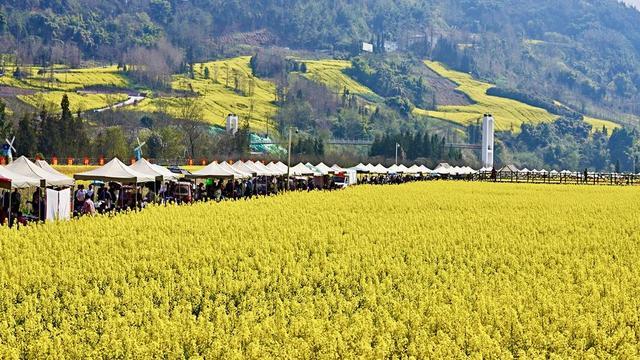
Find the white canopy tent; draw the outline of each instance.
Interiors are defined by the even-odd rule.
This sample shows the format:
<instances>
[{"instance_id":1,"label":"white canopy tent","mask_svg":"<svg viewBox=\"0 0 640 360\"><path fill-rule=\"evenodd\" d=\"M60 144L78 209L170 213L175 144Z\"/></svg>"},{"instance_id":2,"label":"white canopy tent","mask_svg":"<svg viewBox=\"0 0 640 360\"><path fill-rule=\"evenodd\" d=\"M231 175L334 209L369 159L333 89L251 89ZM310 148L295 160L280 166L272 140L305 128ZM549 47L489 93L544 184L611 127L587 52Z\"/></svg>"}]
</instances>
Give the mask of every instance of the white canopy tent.
<instances>
[{"instance_id":1,"label":"white canopy tent","mask_svg":"<svg viewBox=\"0 0 640 360\"><path fill-rule=\"evenodd\" d=\"M424 165L420 165L419 168L422 174L432 174L433 172L433 171Z\"/></svg>"},{"instance_id":2,"label":"white canopy tent","mask_svg":"<svg viewBox=\"0 0 640 360\"><path fill-rule=\"evenodd\" d=\"M178 176L162 166L151 164L147 159L142 158L129 166L132 170L155 177L157 180L170 181L178 181Z\"/></svg>"},{"instance_id":3,"label":"white canopy tent","mask_svg":"<svg viewBox=\"0 0 640 360\"><path fill-rule=\"evenodd\" d=\"M244 179L253 177L252 173L246 172L241 171L234 168L231 165L226 162L221 162L217 164L225 170L226 170L234 174L236 179L237 178L242 178Z\"/></svg>"},{"instance_id":4,"label":"white canopy tent","mask_svg":"<svg viewBox=\"0 0 640 360\"><path fill-rule=\"evenodd\" d=\"M0 165L0 177L7 179L11 181L10 187L13 189L21 189L40 186L41 183L40 179L27 176L16 173L10 170L5 167Z\"/></svg>"},{"instance_id":5,"label":"white canopy tent","mask_svg":"<svg viewBox=\"0 0 640 360\"><path fill-rule=\"evenodd\" d=\"M81 173L75 174L73 179L80 180L90 180L111 181L125 183L138 183L155 182L156 176L145 174L132 169L128 166L121 162L118 158L114 158L103 166L93 170Z\"/></svg>"},{"instance_id":6,"label":"white canopy tent","mask_svg":"<svg viewBox=\"0 0 640 360\"><path fill-rule=\"evenodd\" d=\"M361 163L359 163L359 164L351 168L352 169L356 171L358 173L368 173L370 172L369 168L365 165Z\"/></svg>"},{"instance_id":7,"label":"white canopy tent","mask_svg":"<svg viewBox=\"0 0 640 360\"><path fill-rule=\"evenodd\" d=\"M288 166L280 161L279 161L274 165L276 166L286 174L288 169Z\"/></svg>"},{"instance_id":8,"label":"white canopy tent","mask_svg":"<svg viewBox=\"0 0 640 360\"><path fill-rule=\"evenodd\" d=\"M397 164L393 164L387 169L388 171L388 173L393 174L402 173L402 172Z\"/></svg>"},{"instance_id":9,"label":"white canopy tent","mask_svg":"<svg viewBox=\"0 0 640 360\"><path fill-rule=\"evenodd\" d=\"M282 169L276 164L272 162L268 164L265 166L275 174L277 174L277 176L280 176L287 175L287 170L285 165L284 171L283 169Z\"/></svg>"},{"instance_id":10,"label":"white canopy tent","mask_svg":"<svg viewBox=\"0 0 640 360\"><path fill-rule=\"evenodd\" d=\"M449 175L453 173L453 167L447 163L440 163L433 171L441 175Z\"/></svg>"},{"instance_id":11,"label":"white canopy tent","mask_svg":"<svg viewBox=\"0 0 640 360\"><path fill-rule=\"evenodd\" d=\"M316 168L313 164L309 163L307 163L303 165L307 166L306 167L313 171L314 174L312 175L317 176L321 176L325 175L323 172Z\"/></svg>"},{"instance_id":12,"label":"white canopy tent","mask_svg":"<svg viewBox=\"0 0 640 360\"><path fill-rule=\"evenodd\" d=\"M44 187L49 186L69 187L74 185L75 181L73 179L58 172L54 173L48 171L32 162L24 156L21 156L10 164L6 166L6 169L13 172L27 177L39 179L40 181L40 185Z\"/></svg>"},{"instance_id":13,"label":"white canopy tent","mask_svg":"<svg viewBox=\"0 0 640 360\"><path fill-rule=\"evenodd\" d=\"M275 172L270 169L265 165L262 162L258 161L252 162L254 161L247 161L246 163L250 164L248 165L253 165L257 170L263 174L261 175L259 174L260 176L278 176L279 174Z\"/></svg>"},{"instance_id":14,"label":"white canopy tent","mask_svg":"<svg viewBox=\"0 0 640 360\"><path fill-rule=\"evenodd\" d=\"M290 168L290 174L293 176L314 176L314 171L310 169L302 163L298 163L298 164Z\"/></svg>"},{"instance_id":15,"label":"white canopy tent","mask_svg":"<svg viewBox=\"0 0 640 360\"><path fill-rule=\"evenodd\" d=\"M335 165L331 166L331 169L336 172L343 172L347 170L348 169L343 168L337 164L333 164Z\"/></svg>"},{"instance_id":16,"label":"white canopy tent","mask_svg":"<svg viewBox=\"0 0 640 360\"><path fill-rule=\"evenodd\" d=\"M324 175L332 174L336 171L332 168L321 162L314 167L317 169Z\"/></svg>"},{"instance_id":17,"label":"white canopy tent","mask_svg":"<svg viewBox=\"0 0 640 360\"><path fill-rule=\"evenodd\" d=\"M186 178L193 179L205 179L216 178L229 179L240 178L236 174L221 167L219 163L213 162L208 165L200 170L194 172L185 176Z\"/></svg>"},{"instance_id":18,"label":"white canopy tent","mask_svg":"<svg viewBox=\"0 0 640 360\"><path fill-rule=\"evenodd\" d=\"M241 161L236 161L230 166L234 169L244 173L248 173L252 175L253 176L258 176L258 169L254 167L256 166L251 166L248 164Z\"/></svg>"},{"instance_id":19,"label":"white canopy tent","mask_svg":"<svg viewBox=\"0 0 640 360\"><path fill-rule=\"evenodd\" d=\"M51 165L44 160L36 160L35 163L37 166L51 173L61 176L67 176L53 168Z\"/></svg>"},{"instance_id":20,"label":"white canopy tent","mask_svg":"<svg viewBox=\"0 0 640 360\"><path fill-rule=\"evenodd\" d=\"M415 164L408 168L406 172L409 174L417 174L422 173L422 172L419 166Z\"/></svg>"},{"instance_id":21,"label":"white canopy tent","mask_svg":"<svg viewBox=\"0 0 640 360\"><path fill-rule=\"evenodd\" d=\"M374 168L373 166L374 171L372 171L373 173L382 174L386 174L389 172L388 169L381 164L377 164Z\"/></svg>"},{"instance_id":22,"label":"white canopy tent","mask_svg":"<svg viewBox=\"0 0 640 360\"><path fill-rule=\"evenodd\" d=\"M375 173L376 171L375 166L370 163L366 165L366 167L367 171L371 173Z\"/></svg>"}]
</instances>

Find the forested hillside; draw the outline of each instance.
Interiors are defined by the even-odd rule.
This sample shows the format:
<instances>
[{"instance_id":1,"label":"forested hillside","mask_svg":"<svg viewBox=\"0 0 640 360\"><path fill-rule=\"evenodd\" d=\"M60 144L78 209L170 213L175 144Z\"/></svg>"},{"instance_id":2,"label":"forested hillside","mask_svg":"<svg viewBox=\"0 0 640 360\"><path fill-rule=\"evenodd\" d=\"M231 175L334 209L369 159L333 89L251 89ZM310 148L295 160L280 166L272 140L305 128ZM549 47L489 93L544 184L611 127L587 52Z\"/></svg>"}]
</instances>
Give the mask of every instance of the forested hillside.
<instances>
[{"instance_id":1,"label":"forested hillside","mask_svg":"<svg viewBox=\"0 0 640 360\"><path fill-rule=\"evenodd\" d=\"M492 0L356 1L337 0L327 1L280 0L238 1L204 0L188 1L152 0L102 1L90 0L6 0L0 7L0 47L7 53L17 53L21 62L45 63L51 60L77 63L81 59L97 59L119 62L140 56L140 46L153 53L150 66L162 70L173 70L172 53L184 53L186 62L208 60L237 50L238 44L287 46L292 48L330 51L333 55L347 56L355 52L360 41L374 42L378 51L399 49L434 58L456 68L496 82L503 87L539 94L545 94L578 108L602 115L609 110L639 114L640 76L640 13L615 0L517 1Z\"/></svg>"}]
</instances>

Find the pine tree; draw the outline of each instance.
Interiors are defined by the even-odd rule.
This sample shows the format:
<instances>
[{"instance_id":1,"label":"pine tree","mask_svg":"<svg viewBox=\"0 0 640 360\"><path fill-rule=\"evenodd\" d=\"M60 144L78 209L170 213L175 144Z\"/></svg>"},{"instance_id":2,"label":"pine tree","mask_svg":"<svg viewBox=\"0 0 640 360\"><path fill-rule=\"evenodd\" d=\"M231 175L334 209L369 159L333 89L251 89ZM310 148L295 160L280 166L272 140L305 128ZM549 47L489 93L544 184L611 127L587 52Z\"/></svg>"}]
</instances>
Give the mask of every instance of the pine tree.
<instances>
[{"instance_id":1,"label":"pine tree","mask_svg":"<svg viewBox=\"0 0 640 360\"><path fill-rule=\"evenodd\" d=\"M60 156L74 155L73 153L77 145L76 139L76 135L74 132L74 125L75 125L72 113L70 109L70 103L67 94L64 94L61 101L61 106L60 129L59 133L60 137L57 142L59 147L56 150Z\"/></svg>"}]
</instances>

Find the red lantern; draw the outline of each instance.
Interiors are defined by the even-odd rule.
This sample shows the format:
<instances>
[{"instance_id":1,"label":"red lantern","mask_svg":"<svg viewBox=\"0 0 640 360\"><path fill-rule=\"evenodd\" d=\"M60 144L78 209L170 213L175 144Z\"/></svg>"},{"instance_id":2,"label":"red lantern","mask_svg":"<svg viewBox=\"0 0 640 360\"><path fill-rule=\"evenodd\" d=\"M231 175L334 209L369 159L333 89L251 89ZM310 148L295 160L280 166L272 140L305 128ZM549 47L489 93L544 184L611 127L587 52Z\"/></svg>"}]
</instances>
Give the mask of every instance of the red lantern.
<instances>
[{"instance_id":1,"label":"red lantern","mask_svg":"<svg viewBox=\"0 0 640 360\"><path fill-rule=\"evenodd\" d=\"M57 156L53 156L52 159L52 165L58 165L58 160Z\"/></svg>"}]
</instances>

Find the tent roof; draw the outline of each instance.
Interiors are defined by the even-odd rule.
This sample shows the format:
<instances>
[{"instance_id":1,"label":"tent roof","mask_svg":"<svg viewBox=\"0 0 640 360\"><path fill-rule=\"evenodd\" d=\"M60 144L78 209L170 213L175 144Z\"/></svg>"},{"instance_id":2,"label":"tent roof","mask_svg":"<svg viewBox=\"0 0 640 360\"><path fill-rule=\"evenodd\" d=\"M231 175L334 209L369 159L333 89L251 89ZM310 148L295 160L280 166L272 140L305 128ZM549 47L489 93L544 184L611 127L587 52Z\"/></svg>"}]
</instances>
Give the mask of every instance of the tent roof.
<instances>
[{"instance_id":1,"label":"tent roof","mask_svg":"<svg viewBox=\"0 0 640 360\"><path fill-rule=\"evenodd\" d=\"M377 164L374 168L373 166L373 170L372 172L379 174L386 174L389 172L388 169L381 164Z\"/></svg>"},{"instance_id":2,"label":"tent roof","mask_svg":"<svg viewBox=\"0 0 640 360\"><path fill-rule=\"evenodd\" d=\"M335 170L332 168L321 162L314 167L319 170L324 174L335 173L336 170Z\"/></svg>"},{"instance_id":3,"label":"tent roof","mask_svg":"<svg viewBox=\"0 0 640 360\"><path fill-rule=\"evenodd\" d=\"M141 158L132 165L128 166L133 170L147 175L153 176L157 179L168 180L177 180L177 175L169 171L169 170L158 165L151 164L150 162L143 158Z\"/></svg>"},{"instance_id":4,"label":"tent roof","mask_svg":"<svg viewBox=\"0 0 640 360\"><path fill-rule=\"evenodd\" d=\"M282 169L276 164L272 162L266 165L266 167L274 173L278 175L286 175L287 173L286 165L283 171L283 169Z\"/></svg>"},{"instance_id":5,"label":"tent roof","mask_svg":"<svg viewBox=\"0 0 640 360\"><path fill-rule=\"evenodd\" d=\"M331 166L331 169L334 171L339 172L343 172L347 170L348 169L343 168L337 164L333 164L333 166Z\"/></svg>"},{"instance_id":6,"label":"tent roof","mask_svg":"<svg viewBox=\"0 0 640 360\"><path fill-rule=\"evenodd\" d=\"M221 167L219 163L213 162L208 165L200 170L196 171L191 174L185 175L186 178L195 179L220 178L235 178L236 174Z\"/></svg>"},{"instance_id":7,"label":"tent roof","mask_svg":"<svg viewBox=\"0 0 640 360\"><path fill-rule=\"evenodd\" d=\"M258 173L258 175L263 176L276 176L281 174L277 173L268 168L268 167L261 162L260 161L256 161L254 162L249 160L249 161L245 162L250 164L248 165L252 165L256 168L263 173Z\"/></svg>"},{"instance_id":8,"label":"tent roof","mask_svg":"<svg viewBox=\"0 0 640 360\"><path fill-rule=\"evenodd\" d=\"M46 186L48 185L53 186L71 186L76 182L71 178L59 173L52 173L30 161L26 156L21 156L10 164L6 166L7 169L15 173L32 178L40 179L41 183Z\"/></svg>"},{"instance_id":9,"label":"tent roof","mask_svg":"<svg viewBox=\"0 0 640 360\"><path fill-rule=\"evenodd\" d=\"M10 170L3 166L0 166L0 177L6 179L10 180L10 188L24 188L35 187L40 186L40 179L36 178L30 177L16 173ZM6 182L3 184L6 185Z\"/></svg>"},{"instance_id":10,"label":"tent roof","mask_svg":"<svg viewBox=\"0 0 640 360\"><path fill-rule=\"evenodd\" d=\"M103 166L93 170L81 173L75 174L73 179L80 180L90 180L113 181L127 183L138 183L151 182L155 181L156 176L145 174L132 169L123 163L116 157Z\"/></svg>"},{"instance_id":11,"label":"tent roof","mask_svg":"<svg viewBox=\"0 0 640 360\"><path fill-rule=\"evenodd\" d=\"M298 164L290 168L290 174L294 176L312 176L314 175L314 171L310 169L302 163L298 163Z\"/></svg>"},{"instance_id":12,"label":"tent roof","mask_svg":"<svg viewBox=\"0 0 640 360\"><path fill-rule=\"evenodd\" d=\"M388 171L388 173L401 173L403 172L397 164L393 164L387 169Z\"/></svg>"},{"instance_id":13,"label":"tent roof","mask_svg":"<svg viewBox=\"0 0 640 360\"><path fill-rule=\"evenodd\" d=\"M230 166L237 170L244 173L248 173L252 175L252 176L259 175L258 173L258 169L256 167L244 162L240 161L236 161Z\"/></svg>"},{"instance_id":14,"label":"tent roof","mask_svg":"<svg viewBox=\"0 0 640 360\"><path fill-rule=\"evenodd\" d=\"M511 164L509 164L500 169L498 172L508 172L515 173L519 172L519 171L515 165Z\"/></svg>"},{"instance_id":15,"label":"tent roof","mask_svg":"<svg viewBox=\"0 0 640 360\"><path fill-rule=\"evenodd\" d=\"M226 171L233 173L235 178L249 178L253 176L253 174L248 172L244 172L236 169L226 162L221 162L217 164Z\"/></svg>"},{"instance_id":16,"label":"tent roof","mask_svg":"<svg viewBox=\"0 0 640 360\"><path fill-rule=\"evenodd\" d=\"M424 165L420 165L419 168L422 172L423 173L433 173L433 171Z\"/></svg>"},{"instance_id":17,"label":"tent roof","mask_svg":"<svg viewBox=\"0 0 640 360\"><path fill-rule=\"evenodd\" d=\"M359 164L351 168L352 169L356 171L358 173L366 173L370 172L370 169L365 165L361 163L359 163Z\"/></svg>"},{"instance_id":18,"label":"tent roof","mask_svg":"<svg viewBox=\"0 0 640 360\"><path fill-rule=\"evenodd\" d=\"M44 160L36 160L35 163L38 166L51 173L56 174L62 176L67 176L53 168L51 165Z\"/></svg>"}]
</instances>

